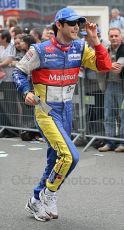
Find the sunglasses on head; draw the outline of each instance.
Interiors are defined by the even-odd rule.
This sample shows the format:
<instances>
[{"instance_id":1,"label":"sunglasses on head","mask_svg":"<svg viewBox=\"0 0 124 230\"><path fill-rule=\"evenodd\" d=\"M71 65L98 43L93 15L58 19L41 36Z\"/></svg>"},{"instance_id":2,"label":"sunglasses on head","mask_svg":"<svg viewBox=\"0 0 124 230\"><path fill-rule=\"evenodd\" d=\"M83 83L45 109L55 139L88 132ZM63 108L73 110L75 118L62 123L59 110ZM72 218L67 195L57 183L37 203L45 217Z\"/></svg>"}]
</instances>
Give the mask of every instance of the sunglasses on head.
<instances>
[{"instance_id":1,"label":"sunglasses on head","mask_svg":"<svg viewBox=\"0 0 124 230\"><path fill-rule=\"evenodd\" d=\"M80 25L80 21L79 20L69 21L64 20L59 22L63 24L65 23L69 25L67 26L75 26L77 23L79 27Z\"/></svg>"}]
</instances>

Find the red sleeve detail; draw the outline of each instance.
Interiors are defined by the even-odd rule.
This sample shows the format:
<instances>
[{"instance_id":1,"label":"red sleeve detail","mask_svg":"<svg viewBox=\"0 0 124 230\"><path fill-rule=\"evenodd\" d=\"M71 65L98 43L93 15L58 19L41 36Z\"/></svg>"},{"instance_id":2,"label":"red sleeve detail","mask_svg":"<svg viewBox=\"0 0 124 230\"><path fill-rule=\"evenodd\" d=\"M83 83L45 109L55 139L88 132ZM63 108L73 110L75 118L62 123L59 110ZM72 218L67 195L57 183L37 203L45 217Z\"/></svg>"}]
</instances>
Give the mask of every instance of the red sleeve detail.
<instances>
[{"instance_id":1,"label":"red sleeve detail","mask_svg":"<svg viewBox=\"0 0 124 230\"><path fill-rule=\"evenodd\" d=\"M98 45L94 47L95 49L96 61L97 69L100 71L104 71L106 72L111 70L112 65L110 57L107 49L101 44Z\"/></svg>"}]
</instances>

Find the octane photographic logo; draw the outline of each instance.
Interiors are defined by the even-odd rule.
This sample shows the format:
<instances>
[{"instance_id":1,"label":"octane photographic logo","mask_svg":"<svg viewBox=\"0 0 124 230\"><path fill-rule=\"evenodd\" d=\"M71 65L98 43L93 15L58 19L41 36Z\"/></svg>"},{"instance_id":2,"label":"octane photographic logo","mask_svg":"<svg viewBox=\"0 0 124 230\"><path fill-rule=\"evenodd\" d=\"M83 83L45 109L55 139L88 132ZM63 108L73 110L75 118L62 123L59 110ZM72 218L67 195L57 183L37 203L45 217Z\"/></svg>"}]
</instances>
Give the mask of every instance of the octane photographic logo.
<instances>
[{"instance_id":1,"label":"octane photographic logo","mask_svg":"<svg viewBox=\"0 0 124 230\"><path fill-rule=\"evenodd\" d=\"M11 9L19 8L19 0L0 0L0 9L5 10L3 9L13 8Z\"/></svg>"}]
</instances>

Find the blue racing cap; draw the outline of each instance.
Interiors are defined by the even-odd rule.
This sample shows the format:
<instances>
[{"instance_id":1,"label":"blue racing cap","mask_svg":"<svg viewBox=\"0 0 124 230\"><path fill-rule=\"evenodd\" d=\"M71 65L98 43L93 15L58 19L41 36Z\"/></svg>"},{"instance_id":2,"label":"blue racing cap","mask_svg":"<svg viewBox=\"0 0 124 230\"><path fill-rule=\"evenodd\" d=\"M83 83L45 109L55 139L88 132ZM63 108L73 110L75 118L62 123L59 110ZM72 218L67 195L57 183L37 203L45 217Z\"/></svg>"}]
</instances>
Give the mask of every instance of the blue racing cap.
<instances>
[{"instance_id":1,"label":"blue racing cap","mask_svg":"<svg viewBox=\"0 0 124 230\"><path fill-rule=\"evenodd\" d=\"M55 20L54 21L56 22L60 20L73 21L78 20L78 18L81 23L85 23L86 22L86 18L84 17L82 17L76 13L73 9L67 7L65 8L64 8L58 11L55 17Z\"/></svg>"},{"instance_id":2,"label":"blue racing cap","mask_svg":"<svg viewBox=\"0 0 124 230\"><path fill-rule=\"evenodd\" d=\"M98 26L97 28L97 34L100 34L101 32L101 30Z\"/></svg>"},{"instance_id":3,"label":"blue racing cap","mask_svg":"<svg viewBox=\"0 0 124 230\"><path fill-rule=\"evenodd\" d=\"M79 33L83 36L87 36L87 32L85 31L83 31Z\"/></svg>"},{"instance_id":4,"label":"blue racing cap","mask_svg":"<svg viewBox=\"0 0 124 230\"><path fill-rule=\"evenodd\" d=\"M85 31L81 31L80 34L83 36L87 36L87 32L84 30ZM100 34L101 33L101 29L98 27L95 29L97 30L97 34Z\"/></svg>"}]
</instances>

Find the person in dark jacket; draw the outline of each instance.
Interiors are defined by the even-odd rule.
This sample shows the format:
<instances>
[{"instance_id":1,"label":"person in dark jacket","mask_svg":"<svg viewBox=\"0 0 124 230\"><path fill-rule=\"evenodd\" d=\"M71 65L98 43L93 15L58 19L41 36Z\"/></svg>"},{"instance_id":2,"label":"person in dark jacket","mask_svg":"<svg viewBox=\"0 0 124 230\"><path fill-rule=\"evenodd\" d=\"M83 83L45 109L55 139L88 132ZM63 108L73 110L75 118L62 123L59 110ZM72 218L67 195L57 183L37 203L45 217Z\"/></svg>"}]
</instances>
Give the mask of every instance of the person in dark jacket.
<instances>
[{"instance_id":1,"label":"person in dark jacket","mask_svg":"<svg viewBox=\"0 0 124 230\"><path fill-rule=\"evenodd\" d=\"M109 137L118 137L124 139L124 44L122 44L122 37L121 32L119 28L110 28L109 31L109 39L111 43L109 47L109 51L112 62L112 67L111 72L107 73L105 85L104 100L104 118L105 136L108 136L108 139L103 147L98 148L99 151L102 152L113 150L116 152L124 152L124 141L120 141L118 144L116 140L110 140Z\"/></svg>"}]
</instances>

